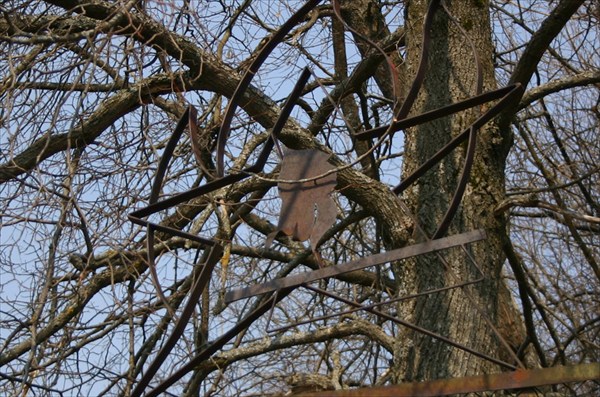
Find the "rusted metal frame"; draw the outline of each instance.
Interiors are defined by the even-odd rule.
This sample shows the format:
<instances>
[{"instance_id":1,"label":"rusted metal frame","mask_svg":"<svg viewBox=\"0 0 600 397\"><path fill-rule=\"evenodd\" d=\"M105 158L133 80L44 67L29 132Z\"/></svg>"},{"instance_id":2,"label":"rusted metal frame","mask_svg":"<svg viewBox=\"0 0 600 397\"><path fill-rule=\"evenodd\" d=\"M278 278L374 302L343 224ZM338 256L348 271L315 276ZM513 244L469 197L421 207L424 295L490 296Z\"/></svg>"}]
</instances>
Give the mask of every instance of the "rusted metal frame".
<instances>
[{"instance_id":1,"label":"rusted metal frame","mask_svg":"<svg viewBox=\"0 0 600 397\"><path fill-rule=\"evenodd\" d=\"M360 139L366 139L371 136L389 134L400 129L400 123L405 123L404 128L408 128L412 121L415 125L420 122L431 121L428 117L443 117L467 108L466 105L476 106L491 100L505 91L504 89L498 90L487 95L482 95L483 75L480 61L471 39L470 41L477 67L476 97L429 112L418 119L414 118L408 122L406 118L416 98L424 80L430 51L431 35L430 31L435 13L439 7L441 1L433 0L430 4L424 21L422 50L417 72L406 98L395 118L399 120L387 126L362 133ZM458 185L447 209L432 238L439 238L445 234L457 210L467 185L473 163L476 145L476 135L479 128L492 117L481 123L477 122L487 118L482 115L460 135L461 140L436 161L431 161L427 167L419 167L414 174L414 180L408 177L409 181L402 181L407 187L420 177L460 143L468 137L469 141L465 159ZM469 40L468 36L458 23L458 27ZM454 19L444 7L450 19L456 23ZM393 190L398 194L402 191L397 188ZM493 107L486 114L497 108ZM437 157L433 155L432 159Z\"/></svg>"},{"instance_id":2,"label":"rusted metal frame","mask_svg":"<svg viewBox=\"0 0 600 397\"><path fill-rule=\"evenodd\" d=\"M421 55L417 72L406 98L395 118L401 120L405 119L415 101L424 80L429 56L431 40L431 29L435 13L439 7L440 1L434 0L430 2L425 19L423 29L423 42ZM476 145L476 136L478 128L472 125L468 130L469 141L464 163L457 187L446 212L436 230L433 237L438 238L445 234L457 210L467 185L473 163ZM480 99L483 83L483 75L480 61L476 51L471 40L471 46L474 51L475 60L477 67L477 73L476 94ZM462 104L450 105L429 114L429 116L435 115L438 117L445 115L452 114L452 110L462 108L466 103L477 102L475 101L464 101ZM392 134L397 127L393 123L388 126L378 129L381 134ZM364 136L369 136L369 131L361 135ZM466 34L463 29L459 26L462 32ZM335 14L339 14L339 8ZM428 120L424 117L423 121ZM337 16L341 19L341 15Z\"/></svg>"},{"instance_id":3,"label":"rusted metal frame","mask_svg":"<svg viewBox=\"0 0 600 397\"><path fill-rule=\"evenodd\" d=\"M346 314L350 314L368 308L374 308L401 301L415 298L435 293L438 293L479 283L484 280L485 276L479 265L466 248L465 244L461 244L461 247L472 263L479 276L473 280L455 284L445 287L423 291L419 293L394 298L381 302L379 302L369 305L358 307L333 314L326 315L297 322L280 327L266 330L271 333L284 331L297 326L336 317ZM435 252L446 268L450 267L438 251ZM505 346L506 344L494 327L494 331L501 340L501 341ZM426 235L427 241L431 241L431 239ZM516 362L520 363L517 356ZM404 206L405 211L409 210ZM493 324L489 325L493 327Z\"/></svg>"},{"instance_id":4,"label":"rusted metal frame","mask_svg":"<svg viewBox=\"0 0 600 397\"><path fill-rule=\"evenodd\" d=\"M202 292L209 282L213 269L223 253L223 247L219 245L213 245L208 253L201 272L191 289L191 294L171 334L166 341L163 347L158 353L151 364L145 372L140 380L136 385L131 395L133 397L140 397L147 386L180 338L193 312Z\"/></svg>"},{"instance_id":5,"label":"rusted metal frame","mask_svg":"<svg viewBox=\"0 0 600 397\"><path fill-rule=\"evenodd\" d=\"M227 292L224 299L227 303L269 292L275 291L282 288L297 287L306 283L323 279L381 264L448 248L485 239L485 234L482 230L477 230L461 234L409 246L374 255L334 266L331 266L308 272L301 273L240 289Z\"/></svg>"},{"instance_id":6,"label":"rusted metal frame","mask_svg":"<svg viewBox=\"0 0 600 397\"><path fill-rule=\"evenodd\" d=\"M229 102L218 134L216 154L217 159L216 166L217 176L222 177L224 174L224 156L225 146L229 133L231 123L235 112L254 76L273 50L298 23L322 0L309 0L284 23L267 42L264 47L257 55L243 76Z\"/></svg>"},{"instance_id":7,"label":"rusted metal frame","mask_svg":"<svg viewBox=\"0 0 600 397\"><path fill-rule=\"evenodd\" d=\"M279 290L276 294L272 294L269 298L264 300L250 313L220 337L213 342L209 344L186 364L162 382L155 388L145 395L145 397L154 397L158 396L188 373L192 371L199 365L221 349L228 342L243 331L264 314L273 306L290 294L295 288L290 288Z\"/></svg>"},{"instance_id":8,"label":"rusted metal frame","mask_svg":"<svg viewBox=\"0 0 600 397\"><path fill-rule=\"evenodd\" d=\"M569 366L561 366L537 369L521 369L511 372L427 381L422 382L404 383L396 385L379 387L369 387L351 390L326 391L301 394L302 397L426 397L444 396L448 395L529 388L600 379L600 363L588 363Z\"/></svg>"},{"instance_id":9,"label":"rusted metal frame","mask_svg":"<svg viewBox=\"0 0 600 397\"><path fill-rule=\"evenodd\" d=\"M215 245L214 240L198 236L170 227L158 224L151 223L143 218L165 210L193 199L207 194L234 183L242 180L250 175L244 172L252 168L252 166L240 173L228 175L222 178L211 181L203 185L178 194L158 202L152 203L145 207L130 213L127 217L134 223L143 226L153 225L155 229L192 240L207 245ZM272 143L269 138L265 147L271 146L272 150Z\"/></svg>"},{"instance_id":10,"label":"rusted metal frame","mask_svg":"<svg viewBox=\"0 0 600 397\"><path fill-rule=\"evenodd\" d=\"M478 123L484 117L480 114L478 118L464 133L468 133L469 140L463 167L459 181L449 205L441 221L436 230L431 237L425 236L428 240L439 238L446 233L462 199L465 190L470 177L470 173L473 165L478 129L488 121L483 121L480 126ZM487 99L488 95L482 94L483 88L483 74L482 65L476 48L471 38L455 17L453 17L448 9L446 4L442 1L442 5L448 17L461 32L470 45L475 59L477 80L476 78L476 96L472 102L477 102L483 99ZM520 366L523 366L519 359L486 315L486 314L473 300L466 289L467 296L476 304L477 310L481 313L485 320L502 343ZM452 104L443 108L434 110L438 118L452 110L449 114L459 111L457 109L472 101L467 100L454 106ZM515 91L520 94L519 86L513 86L491 92L489 97L498 99L498 95L508 90L504 96L509 96ZM483 276L481 268L463 244L462 248L479 273ZM492 107L489 111L491 116L495 110L503 108L502 102L506 98L502 98L496 106ZM437 252L438 257L447 268L449 267L445 259ZM472 107L484 104L482 103L473 103ZM429 34L426 30L424 35ZM417 227L419 223L415 220ZM409 209L404 206L406 211Z\"/></svg>"},{"instance_id":11,"label":"rusted metal frame","mask_svg":"<svg viewBox=\"0 0 600 397\"><path fill-rule=\"evenodd\" d=\"M501 366L512 369L517 369L514 365L477 351L434 332L388 314L345 298L325 290L309 285L304 285L305 288L340 301L349 305L376 315L390 321L441 341L478 357L494 363Z\"/></svg>"},{"instance_id":12,"label":"rusted metal frame","mask_svg":"<svg viewBox=\"0 0 600 397\"><path fill-rule=\"evenodd\" d=\"M476 97L431 111L417 118L405 119L416 98L424 80L430 49L431 35L430 31L434 15L440 5L439 1L434 0L430 2L425 19L423 31L423 44L418 69L406 99L395 118L399 119L388 126L365 132L361 134L359 139L367 139L368 137L384 135L412 125L449 115L469 107L480 105L504 93L505 89L497 90L487 95L482 95L483 83L483 76L481 64L476 49L466 33L458 23L457 26L470 42L472 47L477 67ZM439 161L453 150L460 143L468 137L468 145L464 163L459 182L447 210L432 237L439 238L445 234L457 210L467 185L473 164L476 145L476 136L478 129L490 119L482 115L460 135L461 139L456 145L451 145L451 149L446 152L443 147L441 151L445 153L437 161L429 161L435 159L437 154L427 161L428 167L420 167L410 176L403 181L404 185L408 186L430 169ZM499 104L507 104L501 100L496 106L491 108L486 114L493 114L493 110L501 111L503 106L498 109ZM444 7L450 19L456 23L455 19L449 14L448 10ZM402 190L395 188L394 193L399 194ZM481 119L488 119L481 124ZM403 122L404 126L399 127ZM506 95L511 94L511 90ZM414 179L410 178L414 175Z\"/></svg>"},{"instance_id":13,"label":"rusted metal frame","mask_svg":"<svg viewBox=\"0 0 600 397\"><path fill-rule=\"evenodd\" d=\"M173 197L162 202L153 204L142 210L131 213L130 218L133 222L145 226L154 225L141 219L142 216L146 216L159 211L181 203L197 196L208 193L222 187L238 181L248 176L248 174L262 170L263 162L262 166L254 168L254 166L245 169L242 173L222 178L216 181L210 182L204 186L199 188L193 189L180 195ZM165 227L161 225L155 225L157 230L161 230L192 239L192 240L202 242L208 245L216 243L211 240L207 240L173 228ZM408 113L411 103L410 94L414 92L414 96L415 98L422 81L420 83L418 77L413 83L413 87L411 87L411 91L401 110L401 114L403 109L409 109L404 111ZM271 146L267 151L268 141L260 155L266 154L265 161L273 147L271 142ZM433 8L433 4L439 2L433 1L430 5L430 10L426 19L425 27L427 25L427 19L431 17ZM270 41L273 46L269 51L265 51L265 59L268 54L277 43L273 38ZM245 85L248 86L252 77L251 75ZM238 85L236 93L240 92L243 93ZM223 142L223 147L226 140L226 137L220 140ZM428 35L428 30L427 28L424 41ZM236 102L232 100L230 104L236 105ZM306 12L308 12L313 7L308 7ZM254 74L260 65L258 65L254 70ZM427 47L428 43L424 43L424 48ZM288 116L283 119L284 124ZM319 1L314 1L315 6ZM300 21L300 17L294 24ZM310 1L304 6L307 7ZM421 61L420 70L423 63ZM220 156L221 161L224 156ZM456 144L450 151L456 147ZM412 98L412 102L414 102L414 98ZM259 161L258 162L254 165L258 165ZM261 56L263 53L261 50ZM406 184L407 187L410 184Z\"/></svg>"}]
</instances>

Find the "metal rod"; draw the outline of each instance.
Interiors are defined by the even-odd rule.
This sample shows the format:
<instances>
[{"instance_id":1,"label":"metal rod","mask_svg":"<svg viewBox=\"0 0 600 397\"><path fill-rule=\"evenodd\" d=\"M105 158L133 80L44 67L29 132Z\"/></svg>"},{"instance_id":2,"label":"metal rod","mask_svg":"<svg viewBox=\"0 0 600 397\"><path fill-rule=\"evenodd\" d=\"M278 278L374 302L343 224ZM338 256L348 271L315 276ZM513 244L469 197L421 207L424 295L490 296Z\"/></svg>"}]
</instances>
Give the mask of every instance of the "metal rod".
<instances>
[{"instance_id":1,"label":"metal rod","mask_svg":"<svg viewBox=\"0 0 600 397\"><path fill-rule=\"evenodd\" d=\"M462 111L491 101L500 99L514 89L515 85L505 87L484 93L480 95L436 109L404 119L395 121L389 125L385 125L355 134L354 137L359 140L366 140L381 137L386 131L395 132L408 128Z\"/></svg>"},{"instance_id":2,"label":"metal rod","mask_svg":"<svg viewBox=\"0 0 600 397\"><path fill-rule=\"evenodd\" d=\"M244 94L258 70L278 44L283 41L285 35L291 31L321 0L309 0L284 23L273 35L267 42L263 48L257 55L242 78L230 100L228 105L218 134L216 154L216 168L217 176L222 177L224 174L224 156L225 146L229 133L231 123L233 119L234 113L238 105L242 100Z\"/></svg>"},{"instance_id":3,"label":"metal rod","mask_svg":"<svg viewBox=\"0 0 600 397\"><path fill-rule=\"evenodd\" d=\"M393 303L416 298L422 296L428 295L458 288L479 283L485 278L481 277L480 278L462 283L440 288L428 290L422 292L399 297L380 302L373 303L368 305L362 305L362 306L328 315L321 316L294 323L280 327L266 330L270 333L280 332L297 326L340 316L371 308L375 308Z\"/></svg>"},{"instance_id":4,"label":"metal rod","mask_svg":"<svg viewBox=\"0 0 600 397\"><path fill-rule=\"evenodd\" d=\"M520 369L512 372L428 381L422 382L405 383L391 386L320 392L309 393L298 395L304 397L419 397L429 397L492 391L520 389L574 382L580 382L600 379L600 363L590 363L571 366L560 366L548 368L526 370Z\"/></svg>"},{"instance_id":5,"label":"metal rod","mask_svg":"<svg viewBox=\"0 0 600 397\"><path fill-rule=\"evenodd\" d=\"M521 84L515 84L509 92L504 96L495 105L482 115L472 124L443 147L393 189L394 193L399 194L423 175L426 171L430 169L443 158L467 139L470 135L471 128L479 128L498 114L514 99L521 96L524 89Z\"/></svg>"},{"instance_id":6,"label":"metal rod","mask_svg":"<svg viewBox=\"0 0 600 397\"><path fill-rule=\"evenodd\" d=\"M346 273L385 263L457 246L485 239L485 233L481 230L477 230L440 239L434 240L397 249L338 265L298 274L241 289L230 291L225 294L225 302L229 303L241 299L277 290L281 288L294 287L313 281L336 276Z\"/></svg>"}]
</instances>

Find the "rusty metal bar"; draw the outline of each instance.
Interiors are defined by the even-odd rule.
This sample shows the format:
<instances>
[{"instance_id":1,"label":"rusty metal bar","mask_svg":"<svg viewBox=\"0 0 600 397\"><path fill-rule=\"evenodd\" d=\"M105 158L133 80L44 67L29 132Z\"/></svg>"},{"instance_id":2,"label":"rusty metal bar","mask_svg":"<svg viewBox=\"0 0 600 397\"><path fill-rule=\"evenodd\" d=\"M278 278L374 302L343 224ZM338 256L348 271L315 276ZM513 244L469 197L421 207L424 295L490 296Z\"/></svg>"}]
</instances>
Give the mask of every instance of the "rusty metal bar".
<instances>
[{"instance_id":1,"label":"rusty metal bar","mask_svg":"<svg viewBox=\"0 0 600 397\"><path fill-rule=\"evenodd\" d=\"M282 110L275 123L272 128L270 138L274 145L278 145L278 137L288 120L292 110L296 103L300 98L305 87L311 75L311 70L306 66L302 71L295 85L283 106ZM246 172L261 172L270 154L271 149L267 150L263 149L260 154L259 159L256 164L260 166L260 169L252 170L246 170ZM282 150L277 146L280 151Z\"/></svg>"},{"instance_id":2,"label":"rusty metal bar","mask_svg":"<svg viewBox=\"0 0 600 397\"><path fill-rule=\"evenodd\" d=\"M427 69L431 40L431 35L430 31L433 24L433 19L435 14L439 7L441 0L432 0L429 5L425 18L423 29L423 35L422 48L417 71L414 79L407 95L399 111L394 117L398 119L403 119L407 117L418 95L418 93L424 81L425 75Z\"/></svg>"},{"instance_id":3,"label":"rusty metal bar","mask_svg":"<svg viewBox=\"0 0 600 397\"><path fill-rule=\"evenodd\" d=\"M480 95L436 109L407 118L395 121L391 124L378 127L355 134L354 137L359 140L366 140L381 137L388 131L393 132L408 128L462 111L491 101L500 99L512 91L516 85L512 85L495 90L486 92Z\"/></svg>"},{"instance_id":4,"label":"rusty metal bar","mask_svg":"<svg viewBox=\"0 0 600 397\"><path fill-rule=\"evenodd\" d=\"M479 128L488 122L503 110L509 103L522 95L524 88L521 84L515 84L508 93L505 94L495 105L482 115L472 124L449 142L435 154L425 162L416 170L393 189L394 193L398 194L402 193L405 189L413 183L427 171L467 139L470 135L471 128Z\"/></svg>"},{"instance_id":5,"label":"rusty metal bar","mask_svg":"<svg viewBox=\"0 0 600 397\"><path fill-rule=\"evenodd\" d=\"M410 383L382 387L364 388L349 390L329 391L309 393L298 395L304 397L382 397L426 397L443 396L457 394L529 388L543 386L600 379L600 363L591 363L568 366L560 366L547 368L527 370L520 369L512 372L493 374Z\"/></svg>"},{"instance_id":6,"label":"rusty metal bar","mask_svg":"<svg viewBox=\"0 0 600 397\"><path fill-rule=\"evenodd\" d=\"M334 277L342 274L393 261L453 247L485 239L485 232L481 230L478 230L469 232L397 249L338 265L298 274L241 289L229 291L225 296L225 302L229 303L241 299L277 290L283 288L296 287L306 283L330 277Z\"/></svg>"}]
</instances>

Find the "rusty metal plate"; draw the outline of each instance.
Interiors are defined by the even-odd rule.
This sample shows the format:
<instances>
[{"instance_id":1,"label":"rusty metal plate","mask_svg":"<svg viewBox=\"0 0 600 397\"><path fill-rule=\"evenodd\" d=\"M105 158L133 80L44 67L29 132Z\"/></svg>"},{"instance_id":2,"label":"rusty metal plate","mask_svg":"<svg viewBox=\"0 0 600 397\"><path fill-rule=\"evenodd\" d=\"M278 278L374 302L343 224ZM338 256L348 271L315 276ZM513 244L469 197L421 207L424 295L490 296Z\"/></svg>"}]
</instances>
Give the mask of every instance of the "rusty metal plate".
<instances>
[{"instance_id":1,"label":"rusty metal plate","mask_svg":"<svg viewBox=\"0 0 600 397\"><path fill-rule=\"evenodd\" d=\"M265 244L268 248L276 236L281 232L297 241L305 241L310 238L313 252L320 238L335 221L336 213L335 203L330 196L336 186L336 175L334 171L334 166L328 163L330 155L314 149L300 150L287 149L284 156L279 177L283 181L278 184L279 193L282 201L279 222L276 230L269 235Z\"/></svg>"}]
</instances>

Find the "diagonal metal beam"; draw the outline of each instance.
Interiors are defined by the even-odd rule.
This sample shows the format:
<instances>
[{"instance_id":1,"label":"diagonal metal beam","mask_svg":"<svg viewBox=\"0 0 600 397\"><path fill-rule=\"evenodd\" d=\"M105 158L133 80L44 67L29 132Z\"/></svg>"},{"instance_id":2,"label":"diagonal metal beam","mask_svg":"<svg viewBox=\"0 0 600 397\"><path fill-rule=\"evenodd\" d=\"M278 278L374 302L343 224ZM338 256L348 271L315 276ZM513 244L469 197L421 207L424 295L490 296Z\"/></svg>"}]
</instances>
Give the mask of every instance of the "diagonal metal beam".
<instances>
[{"instance_id":1,"label":"diagonal metal beam","mask_svg":"<svg viewBox=\"0 0 600 397\"><path fill-rule=\"evenodd\" d=\"M452 104L403 119L395 120L391 124L381 126L357 133L353 136L357 139L362 141L381 137L388 132L395 132L409 128L423 123L430 122L439 118L451 115L455 113L481 105L488 102L501 99L512 93L516 89L521 86L517 84L515 84L481 94ZM495 116L501 109L497 112L492 112ZM505 107L499 106L503 109Z\"/></svg>"},{"instance_id":2,"label":"diagonal metal beam","mask_svg":"<svg viewBox=\"0 0 600 397\"><path fill-rule=\"evenodd\" d=\"M225 296L225 302L229 303L238 300L274 291L279 289L299 286L306 283L354 271L381 264L453 247L485 239L485 232L481 230L476 230L469 232L451 236L401 248L363 258L335 266L331 266L313 271L298 274L282 278L240 289L227 292Z\"/></svg>"}]
</instances>

